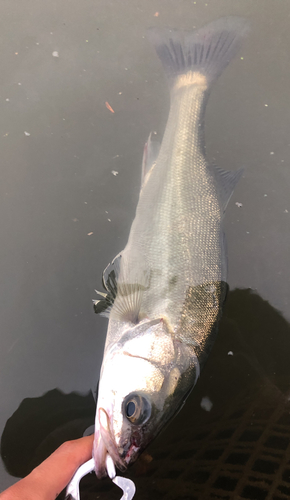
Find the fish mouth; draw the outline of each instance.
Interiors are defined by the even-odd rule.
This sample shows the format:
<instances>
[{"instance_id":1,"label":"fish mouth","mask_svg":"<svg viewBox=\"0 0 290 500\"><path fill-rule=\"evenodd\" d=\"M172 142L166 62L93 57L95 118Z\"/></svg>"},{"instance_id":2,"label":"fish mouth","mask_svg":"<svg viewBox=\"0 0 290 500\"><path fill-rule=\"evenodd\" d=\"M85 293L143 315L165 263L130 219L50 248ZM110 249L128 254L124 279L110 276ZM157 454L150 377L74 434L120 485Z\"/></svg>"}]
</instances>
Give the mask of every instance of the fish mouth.
<instances>
[{"instance_id":1,"label":"fish mouth","mask_svg":"<svg viewBox=\"0 0 290 500\"><path fill-rule=\"evenodd\" d=\"M95 432L94 447L95 472L98 478L102 478L107 476L106 461L107 452L110 455L115 465L123 472L127 467L128 462L121 457L116 443L112 432L110 423L110 419L108 414L104 408L99 408L97 412L99 427Z\"/></svg>"},{"instance_id":2,"label":"fish mouth","mask_svg":"<svg viewBox=\"0 0 290 500\"><path fill-rule=\"evenodd\" d=\"M136 460L140 453L140 447L133 443L134 444L131 444L124 458L124 462L128 465Z\"/></svg>"}]
</instances>

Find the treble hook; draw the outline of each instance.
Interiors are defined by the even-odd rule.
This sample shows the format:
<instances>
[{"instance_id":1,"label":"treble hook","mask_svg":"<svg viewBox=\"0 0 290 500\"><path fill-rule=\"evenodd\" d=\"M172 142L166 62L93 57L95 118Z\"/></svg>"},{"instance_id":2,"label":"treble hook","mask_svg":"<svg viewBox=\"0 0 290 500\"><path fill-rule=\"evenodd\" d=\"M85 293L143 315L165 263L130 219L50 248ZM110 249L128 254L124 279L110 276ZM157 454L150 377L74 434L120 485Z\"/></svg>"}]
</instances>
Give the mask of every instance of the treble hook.
<instances>
[{"instance_id":1,"label":"treble hook","mask_svg":"<svg viewBox=\"0 0 290 500\"><path fill-rule=\"evenodd\" d=\"M134 482L127 478L116 476L116 472L113 460L109 454L107 454L106 459L106 466L108 475L112 480L119 488L123 490L123 494L120 500L132 500L134 496L136 490ZM94 459L93 458L86 462L78 468L70 482L67 487L65 500L80 500L80 495L79 484L81 479L87 474L93 471L95 467Z\"/></svg>"}]
</instances>

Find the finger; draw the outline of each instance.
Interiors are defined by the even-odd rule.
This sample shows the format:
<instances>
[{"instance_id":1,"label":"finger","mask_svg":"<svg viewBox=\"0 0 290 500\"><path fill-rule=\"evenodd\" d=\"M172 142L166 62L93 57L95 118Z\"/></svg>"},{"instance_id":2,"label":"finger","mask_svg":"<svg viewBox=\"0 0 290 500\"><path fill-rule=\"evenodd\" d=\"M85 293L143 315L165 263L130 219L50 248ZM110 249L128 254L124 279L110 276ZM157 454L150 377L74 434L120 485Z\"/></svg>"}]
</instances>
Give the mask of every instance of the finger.
<instances>
[{"instance_id":1,"label":"finger","mask_svg":"<svg viewBox=\"0 0 290 500\"><path fill-rule=\"evenodd\" d=\"M25 478L14 485L0 495L0 500L55 500L56 496L64 489L71 479L78 467L88 460L92 457L93 435L74 440L63 443L58 449L36 468Z\"/></svg>"},{"instance_id":2,"label":"finger","mask_svg":"<svg viewBox=\"0 0 290 500\"><path fill-rule=\"evenodd\" d=\"M77 440L67 442L62 445L49 457L32 472L33 479L42 482L45 489L45 495L49 498L53 498L63 490L69 482L77 469L81 465L92 457L93 436L88 436Z\"/></svg>"}]
</instances>

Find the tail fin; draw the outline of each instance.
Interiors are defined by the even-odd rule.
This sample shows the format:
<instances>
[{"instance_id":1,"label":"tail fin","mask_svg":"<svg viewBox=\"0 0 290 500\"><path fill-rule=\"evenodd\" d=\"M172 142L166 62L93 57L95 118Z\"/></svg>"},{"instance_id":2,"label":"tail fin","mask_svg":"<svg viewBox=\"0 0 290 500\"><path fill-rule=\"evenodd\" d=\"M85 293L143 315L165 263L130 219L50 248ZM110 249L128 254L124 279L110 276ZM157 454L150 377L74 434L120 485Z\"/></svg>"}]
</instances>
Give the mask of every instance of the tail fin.
<instances>
[{"instance_id":1,"label":"tail fin","mask_svg":"<svg viewBox=\"0 0 290 500\"><path fill-rule=\"evenodd\" d=\"M192 83L209 86L221 73L238 51L249 29L248 21L242 18L236 17L225 17L212 22L197 31L182 31L167 29L150 28L148 31L148 37L155 47L157 53L163 64L166 73L172 86L175 84L176 79L182 75L188 75L184 82L184 86Z\"/></svg>"}]
</instances>

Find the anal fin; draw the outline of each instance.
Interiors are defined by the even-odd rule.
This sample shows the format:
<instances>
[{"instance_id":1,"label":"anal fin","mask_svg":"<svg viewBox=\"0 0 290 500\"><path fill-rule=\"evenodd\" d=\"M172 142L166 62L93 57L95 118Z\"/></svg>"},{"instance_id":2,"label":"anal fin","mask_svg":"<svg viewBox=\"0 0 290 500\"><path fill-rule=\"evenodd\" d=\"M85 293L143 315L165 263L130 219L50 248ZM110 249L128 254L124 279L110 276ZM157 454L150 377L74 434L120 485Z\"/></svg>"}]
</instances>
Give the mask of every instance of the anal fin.
<instances>
[{"instance_id":1,"label":"anal fin","mask_svg":"<svg viewBox=\"0 0 290 500\"><path fill-rule=\"evenodd\" d=\"M229 201L233 193L234 189L242 175L244 170L245 169L241 168L236 171L230 171L224 170L219 167L214 165L213 168L215 176L220 188L220 194L223 207L223 211L225 211Z\"/></svg>"}]
</instances>

